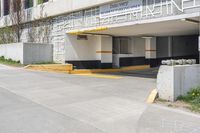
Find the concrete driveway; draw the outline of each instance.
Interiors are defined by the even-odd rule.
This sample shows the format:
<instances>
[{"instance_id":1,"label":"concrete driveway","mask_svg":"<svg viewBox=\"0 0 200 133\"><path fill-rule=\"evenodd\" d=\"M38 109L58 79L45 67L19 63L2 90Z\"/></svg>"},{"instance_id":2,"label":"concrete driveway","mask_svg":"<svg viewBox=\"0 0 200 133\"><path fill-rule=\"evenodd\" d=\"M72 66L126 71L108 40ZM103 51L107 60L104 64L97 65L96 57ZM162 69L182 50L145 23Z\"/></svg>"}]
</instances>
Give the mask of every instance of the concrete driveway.
<instances>
[{"instance_id":1,"label":"concrete driveway","mask_svg":"<svg viewBox=\"0 0 200 133\"><path fill-rule=\"evenodd\" d=\"M84 76L76 75L61 74L42 72L27 71L22 69L0 66L0 132L3 133L161 133L168 133L174 131L171 133L184 133L181 131L193 131L193 133L199 133L200 121L200 116L195 115L154 105L149 105L145 102L150 92L155 86L155 79L126 76L122 76L119 78L114 78L105 76L91 75Z\"/></svg>"},{"instance_id":2,"label":"concrete driveway","mask_svg":"<svg viewBox=\"0 0 200 133\"><path fill-rule=\"evenodd\" d=\"M159 68L158 67L152 68L151 68L143 70L133 70L121 72L116 72L111 74L116 75L121 76L119 75L124 76L136 77L147 78L151 78L156 79L157 77L158 72Z\"/></svg>"}]
</instances>

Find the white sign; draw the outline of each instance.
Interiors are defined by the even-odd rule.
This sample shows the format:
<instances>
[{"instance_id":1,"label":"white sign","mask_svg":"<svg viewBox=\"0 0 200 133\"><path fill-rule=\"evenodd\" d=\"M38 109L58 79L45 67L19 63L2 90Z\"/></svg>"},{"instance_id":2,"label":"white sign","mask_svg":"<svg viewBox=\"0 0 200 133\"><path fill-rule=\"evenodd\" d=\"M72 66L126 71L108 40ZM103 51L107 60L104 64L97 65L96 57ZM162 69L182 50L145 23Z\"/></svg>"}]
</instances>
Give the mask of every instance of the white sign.
<instances>
[{"instance_id":1,"label":"white sign","mask_svg":"<svg viewBox=\"0 0 200 133\"><path fill-rule=\"evenodd\" d=\"M109 5L104 5L100 7L100 18L106 18L115 16L122 15L129 13L135 12L137 11L141 11L142 9L142 0L122 0L122 1L114 3L108 4Z\"/></svg>"}]
</instances>

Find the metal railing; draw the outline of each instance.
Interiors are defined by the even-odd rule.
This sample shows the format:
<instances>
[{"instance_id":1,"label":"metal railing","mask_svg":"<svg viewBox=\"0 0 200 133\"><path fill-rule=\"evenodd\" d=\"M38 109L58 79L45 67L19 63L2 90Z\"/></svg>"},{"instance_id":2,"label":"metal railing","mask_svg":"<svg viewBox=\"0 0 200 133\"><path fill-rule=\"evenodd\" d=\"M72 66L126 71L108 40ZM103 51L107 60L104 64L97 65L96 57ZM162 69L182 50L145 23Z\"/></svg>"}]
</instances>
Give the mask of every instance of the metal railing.
<instances>
[{"instance_id":1,"label":"metal railing","mask_svg":"<svg viewBox=\"0 0 200 133\"><path fill-rule=\"evenodd\" d=\"M193 9L200 8L200 0L160 0L160 2L157 0L152 0L151 3L147 3L150 1L146 0L143 0L140 6L137 7L137 10L129 11L131 10L122 10L116 11L116 16L114 10L113 15L109 15L106 17L102 16L101 11L101 7L92 8L90 9L72 13L66 16L67 20L67 21L63 22L65 23L65 29L69 31L77 29L93 27L110 25L112 24L116 24L128 22L133 22L135 21L149 19L163 17L177 15L186 13L187 10ZM195 10L192 12L196 12L199 10Z\"/></svg>"}]
</instances>

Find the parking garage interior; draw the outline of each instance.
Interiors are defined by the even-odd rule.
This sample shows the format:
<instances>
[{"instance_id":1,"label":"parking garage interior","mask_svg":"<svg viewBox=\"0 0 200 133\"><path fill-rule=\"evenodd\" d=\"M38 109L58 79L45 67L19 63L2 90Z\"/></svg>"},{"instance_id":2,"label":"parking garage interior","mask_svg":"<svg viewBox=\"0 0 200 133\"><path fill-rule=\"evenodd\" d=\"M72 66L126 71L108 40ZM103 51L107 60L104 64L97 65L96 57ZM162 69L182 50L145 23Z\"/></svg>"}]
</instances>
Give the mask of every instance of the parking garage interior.
<instances>
[{"instance_id":1,"label":"parking garage interior","mask_svg":"<svg viewBox=\"0 0 200 133\"><path fill-rule=\"evenodd\" d=\"M156 19L147 22L140 21L140 23L135 24L135 22L128 23L121 25L113 25L100 31L96 30L87 31L87 33L82 33L87 36L87 40L78 40L75 34L73 38L69 38L68 44L70 44L68 50L66 57L67 62L74 64L81 67L76 68L84 68L88 69L95 68L117 68L129 66L142 65L149 65L152 67L158 67L161 63L162 60L171 59L196 59L199 64L199 50L198 46L199 42L199 17L190 17L189 19L175 18L168 18L168 20ZM92 61L92 65L90 65Z\"/></svg>"},{"instance_id":2,"label":"parking garage interior","mask_svg":"<svg viewBox=\"0 0 200 133\"><path fill-rule=\"evenodd\" d=\"M152 67L157 67L162 64L161 63L162 60L171 59L195 59L198 61L199 57L198 46L198 35L184 35L180 36L166 36L156 37L156 47L153 49L149 49L145 48L145 38L139 37L114 37L113 40L113 67L121 67L139 65L149 65ZM146 58L145 52L155 52L157 57L153 58Z\"/></svg>"}]
</instances>

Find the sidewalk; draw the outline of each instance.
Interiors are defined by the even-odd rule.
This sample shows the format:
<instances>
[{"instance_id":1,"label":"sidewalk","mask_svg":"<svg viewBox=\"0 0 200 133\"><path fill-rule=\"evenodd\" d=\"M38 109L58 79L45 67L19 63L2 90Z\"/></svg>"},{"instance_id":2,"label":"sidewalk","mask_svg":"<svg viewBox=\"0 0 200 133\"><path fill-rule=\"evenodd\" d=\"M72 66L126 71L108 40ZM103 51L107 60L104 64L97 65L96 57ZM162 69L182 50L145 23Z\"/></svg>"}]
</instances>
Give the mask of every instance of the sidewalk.
<instances>
[{"instance_id":1,"label":"sidewalk","mask_svg":"<svg viewBox=\"0 0 200 133\"><path fill-rule=\"evenodd\" d=\"M137 133L200 133L200 115L195 114L188 112L183 111L176 109L169 108L159 105L149 105L149 107L145 110L140 119L138 122L138 124Z\"/></svg>"}]
</instances>

